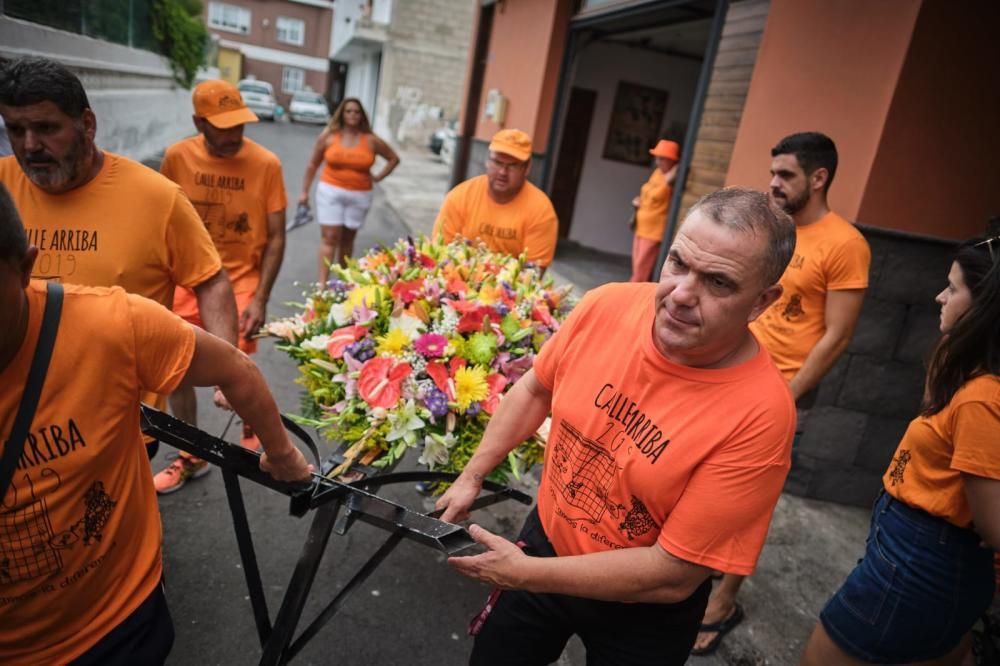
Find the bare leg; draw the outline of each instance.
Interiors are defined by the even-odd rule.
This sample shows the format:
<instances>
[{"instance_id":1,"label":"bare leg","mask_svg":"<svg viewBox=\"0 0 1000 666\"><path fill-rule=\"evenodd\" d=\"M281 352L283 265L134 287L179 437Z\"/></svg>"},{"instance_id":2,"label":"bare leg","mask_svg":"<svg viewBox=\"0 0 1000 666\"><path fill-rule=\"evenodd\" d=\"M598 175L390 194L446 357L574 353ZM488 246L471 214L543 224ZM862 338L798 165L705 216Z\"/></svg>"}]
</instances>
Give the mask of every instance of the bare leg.
<instances>
[{"instance_id":1,"label":"bare leg","mask_svg":"<svg viewBox=\"0 0 1000 666\"><path fill-rule=\"evenodd\" d=\"M821 624L817 624L800 659L799 666L863 666L869 663L855 658L845 653L832 639ZM964 657L971 647L971 634L966 634L958 646L947 655L939 659L917 662L913 662L910 666L960 666Z\"/></svg>"},{"instance_id":2,"label":"bare leg","mask_svg":"<svg viewBox=\"0 0 1000 666\"><path fill-rule=\"evenodd\" d=\"M197 426L197 397L193 386L182 386L175 391L169 398L170 407L172 412L175 417L193 426Z\"/></svg>"},{"instance_id":3,"label":"bare leg","mask_svg":"<svg viewBox=\"0 0 1000 666\"><path fill-rule=\"evenodd\" d=\"M357 231L346 227L342 227L339 246L339 260L342 265L346 265L347 259L353 256L353 246Z\"/></svg>"},{"instance_id":4,"label":"bare leg","mask_svg":"<svg viewBox=\"0 0 1000 666\"><path fill-rule=\"evenodd\" d=\"M733 614L738 593L745 577L731 574L725 574L722 579L714 589L711 595L704 615L703 624L712 624L720 622L728 618ZM694 649L704 649L716 636L718 632L699 632L695 642Z\"/></svg>"},{"instance_id":5,"label":"bare leg","mask_svg":"<svg viewBox=\"0 0 1000 666\"><path fill-rule=\"evenodd\" d=\"M325 285L329 277L329 265L334 263L340 261L338 254L340 239L340 229L343 227L331 226L321 226L321 239L319 251L318 265L319 269L319 282Z\"/></svg>"}]
</instances>

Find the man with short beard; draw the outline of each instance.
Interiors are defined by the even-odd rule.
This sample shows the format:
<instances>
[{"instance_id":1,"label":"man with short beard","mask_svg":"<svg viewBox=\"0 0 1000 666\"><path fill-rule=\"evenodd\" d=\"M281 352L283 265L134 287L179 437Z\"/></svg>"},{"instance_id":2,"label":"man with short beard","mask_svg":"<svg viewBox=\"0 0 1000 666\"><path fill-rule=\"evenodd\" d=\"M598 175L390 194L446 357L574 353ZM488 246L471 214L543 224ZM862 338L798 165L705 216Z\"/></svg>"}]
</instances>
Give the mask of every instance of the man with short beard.
<instances>
[{"instance_id":1,"label":"man with short beard","mask_svg":"<svg viewBox=\"0 0 1000 666\"><path fill-rule=\"evenodd\" d=\"M232 344L236 344L236 311L233 291L218 254L195 209L178 185L131 159L101 150L94 143L97 121L80 80L63 65L44 58L28 57L8 62L0 71L0 114L4 118L14 155L0 159L0 181L7 187L21 213L31 243L40 249L32 278L93 286L120 286L129 292L144 296L170 308L176 284L194 289L207 330ZM148 394L143 400L162 408L167 404L164 397Z\"/></svg>"},{"instance_id":2,"label":"man with short beard","mask_svg":"<svg viewBox=\"0 0 1000 666\"><path fill-rule=\"evenodd\" d=\"M243 135L246 123L257 122L257 117L244 103L238 89L225 80L207 80L196 86L192 94L194 124L199 133L167 147L160 172L178 184L193 203L218 250L224 267L233 285L239 314L239 348L249 355L256 351L256 336L264 322L269 296L282 262L285 242L285 211L287 200L280 161L275 154ZM181 451L177 459L153 478L157 493L166 494L180 490L187 481L209 472L208 462ZM174 294L174 312L192 324L202 327L203 323L194 291L179 285ZM169 398L174 415L192 424L197 424L197 399L193 387L182 387ZM245 423L241 442L245 447L256 450L261 443Z\"/></svg>"},{"instance_id":3,"label":"man with short beard","mask_svg":"<svg viewBox=\"0 0 1000 666\"><path fill-rule=\"evenodd\" d=\"M788 381L799 411L796 441L801 434L807 411L815 400L815 388L850 343L861 309L868 282L870 255L868 243L855 226L829 209L827 195L837 169L838 157L834 141L819 132L803 132L784 137L772 150L770 199L793 218L796 226L796 251L780 281L783 289L781 298L749 326L755 336L768 350L779 369ZM743 610L735 601L744 577L727 573L713 592L693 654L706 656L717 649L724 635L743 619Z\"/></svg>"}]
</instances>

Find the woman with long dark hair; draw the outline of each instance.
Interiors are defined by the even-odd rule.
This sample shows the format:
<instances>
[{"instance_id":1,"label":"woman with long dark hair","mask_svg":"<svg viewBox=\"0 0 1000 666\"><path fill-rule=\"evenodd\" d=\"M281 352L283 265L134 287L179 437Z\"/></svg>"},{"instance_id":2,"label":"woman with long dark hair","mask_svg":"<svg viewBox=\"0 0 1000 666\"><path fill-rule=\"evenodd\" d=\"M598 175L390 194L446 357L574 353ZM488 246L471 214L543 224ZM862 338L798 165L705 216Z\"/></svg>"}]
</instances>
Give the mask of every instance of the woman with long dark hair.
<instances>
[{"instance_id":1,"label":"woman with long dark hair","mask_svg":"<svg viewBox=\"0 0 1000 666\"><path fill-rule=\"evenodd\" d=\"M389 145L373 133L368 117L358 99L350 97L342 101L317 139L312 156L306 168L299 203L308 205L310 188L319 166L323 167L316 193L316 217L321 229L321 242L319 254L319 280L323 285L327 282L330 263L344 263L352 254L355 235L363 224L373 198L372 185L387 177L399 163L399 157ZM383 157L387 162L378 174L372 176L371 171L376 156Z\"/></svg>"},{"instance_id":2,"label":"woman with long dark hair","mask_svg":"<svg viewBox=\"0 0 1000 666\"><path fill-rule=\"evenodd\" d=\"M801 659L803 665L884 663L959 664L967 651L970 628L990 604L994 591L993 550L1000 549L1000 261L1000 236L967 243L959 248L948 275L948 285L935 299L941 305L940 328L943 335L930 360L922 413L910 423L883 479L884 489L875 505L865 555L823 611Z\"/></svg>"}]
</instances>

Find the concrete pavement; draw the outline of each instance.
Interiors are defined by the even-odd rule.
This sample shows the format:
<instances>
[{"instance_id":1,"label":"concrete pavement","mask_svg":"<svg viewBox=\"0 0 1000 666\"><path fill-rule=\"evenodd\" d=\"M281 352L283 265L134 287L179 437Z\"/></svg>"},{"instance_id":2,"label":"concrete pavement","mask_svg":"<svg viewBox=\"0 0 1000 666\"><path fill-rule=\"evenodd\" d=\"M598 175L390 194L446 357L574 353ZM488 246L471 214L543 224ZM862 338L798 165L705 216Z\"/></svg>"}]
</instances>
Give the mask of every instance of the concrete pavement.
<instances>
[{"instance_id":1,"label":"concrete pavement","mask_svg":"<svg viewBox=\"0 0 1000 666\"><path fill-rule=\"evenodd\" d=\"M820 608L863 552L868 512L785 495L779 503L757 574L746 582L741 600L748 618L731 633L716 656L690 659L691 665L795 664ZM413 544L403 544L293 662L299 664L465 664L471 644L465 633L467 622L485 599L487 589L454 573L436 552ZM169 664L229 664L257 662L260 654L220 474L216 471L179 492L160 499L165 537L165 572L178 636ZM406 233L428 232L447 186L448 169L428 153L405 152L399 170L377 187L375 204L355 246L358 254L376 243L390 243ZM272 618L308 530L308 520L290 518L282 498L252 484L243 484ZM366 525L357 525L344 537L333 536L304 617L312 617L386 535ZM270 315L290 314L294 309L281 304L300 299L304 284L315 279L318 229L312 224L290 232L285 261L271 300ZM317 128L264 123L248 128L248 135L277 153L282 158L292 211ZM570 277L581 291L610 280L628 279L628 259L561 248L552 269L558 281ZM284 411L297 411L299 393L294 365L267 341L255 357ZM509 537L515 535L526 508L499 504L476 517L487 528ZM208 432L221 432L227 417L213 408L207 393L201 393L200 423ZM408 487L387 494L417 508L429 506ZM584 664L582 647L574 641L559 662L568 666ZM156 470L165 464L165 449L154 463ZM237 424L229 432L230 441L238 435Z\"/></svg>"}]
</instances>

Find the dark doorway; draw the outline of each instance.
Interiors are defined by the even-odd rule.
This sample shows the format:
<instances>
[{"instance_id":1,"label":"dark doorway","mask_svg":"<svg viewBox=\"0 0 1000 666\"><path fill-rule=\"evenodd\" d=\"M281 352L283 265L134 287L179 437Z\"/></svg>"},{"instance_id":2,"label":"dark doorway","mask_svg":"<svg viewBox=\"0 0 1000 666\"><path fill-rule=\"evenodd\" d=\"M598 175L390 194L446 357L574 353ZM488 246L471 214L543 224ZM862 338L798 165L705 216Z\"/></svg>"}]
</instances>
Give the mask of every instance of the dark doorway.
<instances>
[{"instance_id":1,"label":"dark doorway","mask_svg":"<svg viewBox=\"0 0 1000 666\"><path fill-rule=\"evenodd\" d=\"M344 92L346 88L347 75L349 65L345 63L331 60L328 78L328 88L326 97L331 110L336 108L344 98Z\"/></svg>"},{"instance_id":2,"label":"dark doorway","mask_svg":"<svg viewBox=\"0 0 1000 666\"><path fill-rule=\"evenodd\" d=\"M564 238L568 236L572 220L580 177L585 157L589 133L597 96L595 91L577 87L573 87L570 92L567 110L558 157L551 185L551 199L559 220L559 237Z\"/></svg>"}]
</instances>

